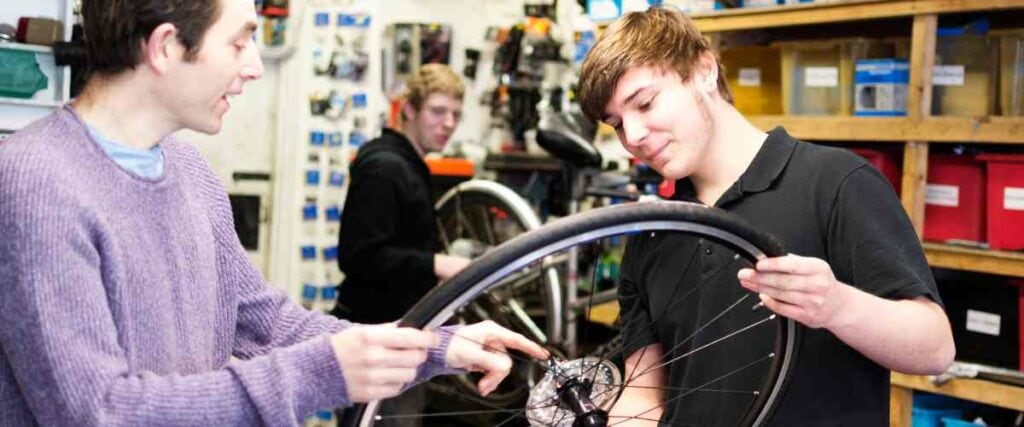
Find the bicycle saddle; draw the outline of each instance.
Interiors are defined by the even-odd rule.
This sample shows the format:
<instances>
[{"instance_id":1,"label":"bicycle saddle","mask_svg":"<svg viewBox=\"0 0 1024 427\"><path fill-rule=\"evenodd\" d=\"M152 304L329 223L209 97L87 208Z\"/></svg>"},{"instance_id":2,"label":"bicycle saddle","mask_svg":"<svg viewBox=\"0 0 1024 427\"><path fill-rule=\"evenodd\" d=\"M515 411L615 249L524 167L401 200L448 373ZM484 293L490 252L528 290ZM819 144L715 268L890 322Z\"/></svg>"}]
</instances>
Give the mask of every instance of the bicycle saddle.
<instances>
[{"instance_id":1,"label":"bicycle saddle","mask_svg":"<svg viewBox=\"0 0 1024 427\"><path fill-rule=\"evenodd\" d=\"M556 112L542 114L537 131L537 140L538 144L556 158L567 162L578 168L600 168L602 164L602 156L591 143L596 129L593 125L581 125L572 115Z\"/></svg>"}]
</instances>

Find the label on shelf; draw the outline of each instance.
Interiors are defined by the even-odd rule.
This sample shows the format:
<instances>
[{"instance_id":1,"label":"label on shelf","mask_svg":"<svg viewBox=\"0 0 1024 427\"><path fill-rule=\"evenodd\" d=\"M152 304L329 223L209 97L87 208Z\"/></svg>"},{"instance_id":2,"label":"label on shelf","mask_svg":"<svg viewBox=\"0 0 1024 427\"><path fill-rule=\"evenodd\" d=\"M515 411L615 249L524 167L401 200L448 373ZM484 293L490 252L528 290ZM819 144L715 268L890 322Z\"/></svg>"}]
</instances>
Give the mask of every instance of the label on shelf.
<instances>
[{"instance_id":1,"label":"label on shelf","mask_svg":"<svg viewBox=\"0 0 1024 427\"><path fill-rule=\"evenodd\" d=\"M837 87L839 79L838 68L836 67L805 67L805 85L808 87Z\"/></svg>"},{"instance_id":2,"label":"label on shelf","mask_svg":"<svg viewBox=\"0 0 1024 427\"><path fill-rule=\"evenodd\" d=\"M995 336L1000 336L1001 316L991 313L968 309L966 319L966 330L973 332Z\"/></svg>"},{"instance_id":3,"label":"label on shelf","mask_svg":"<svg viewBox=\"0 0 1024 427\"><path fill-rule=\"evenodd\" d=\"M1007 210L1024 210L1024 188L1014 187L1006 187L1004 190L1004 196L1003 207Z\"/></svg>"},{"instance_id":4,"label":"label on shelf","mask_svg":"<svg viewBox=\"0 0 1024 427\"><path fill-rule=\"evenodd\" d=\"M933 81L933 85L940 86L963 86L965 81L965 65L937 65L933 67L932 77Z\"/></svg>"},{"instance_id":5,"label":"label on shelf","mask_svg":"<svg viewBox=\"0 0 1024 427\"><path fill-rule=\"evenodd\" d=\"M951 185L931 184L927 184L926 186L925 205L931 205L949 207L959 207L959 187Z\"/></svg>"},{"instance_id":6,"label":"label on shelf","mask_svg":"<svg viewBox=\"0 0 1024 427\"><path fill-rule=\"evenodd\" d=\"M739 86L752 87L759 87L761 84L761 72L760 68L739 68L738 84Z\"/></svg>"}]
</instances>

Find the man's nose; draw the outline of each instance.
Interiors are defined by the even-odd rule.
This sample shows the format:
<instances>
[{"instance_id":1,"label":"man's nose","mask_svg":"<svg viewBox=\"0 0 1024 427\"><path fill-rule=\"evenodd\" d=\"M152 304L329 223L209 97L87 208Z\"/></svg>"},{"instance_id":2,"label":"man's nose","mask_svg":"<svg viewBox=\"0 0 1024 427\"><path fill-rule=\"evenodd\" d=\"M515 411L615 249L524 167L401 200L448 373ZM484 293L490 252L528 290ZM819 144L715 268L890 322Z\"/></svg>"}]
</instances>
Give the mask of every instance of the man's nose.
<instances>
[{"instance_id":1,"label":"man's nose","mask_svg":"<svg viewBox=\"0 0 1024 427\"><path fill-rule=\"evenodd\" d=\"M623 118L622 125L621 123L624 144L631 147L637 147L643 144L649 132L646 127L639 120Z\"/></svg>"}]
</instances>

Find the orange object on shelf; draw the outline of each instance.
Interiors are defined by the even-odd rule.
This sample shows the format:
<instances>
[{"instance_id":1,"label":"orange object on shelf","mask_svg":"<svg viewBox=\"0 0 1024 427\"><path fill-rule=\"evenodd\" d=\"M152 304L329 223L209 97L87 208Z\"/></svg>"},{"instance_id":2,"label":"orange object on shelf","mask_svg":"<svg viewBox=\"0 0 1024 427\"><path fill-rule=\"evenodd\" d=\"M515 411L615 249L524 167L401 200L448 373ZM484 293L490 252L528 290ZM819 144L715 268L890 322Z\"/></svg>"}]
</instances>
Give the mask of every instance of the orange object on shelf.
<instances>
[{"instance_id":1,"label":"orange object on shelf","mask_svg":"<svg viewBox=\"0 0 1024 427\"><path fill-rule=\"evenodd\" d=\"M466 159L458 158L432 158L428 157L425 161L430 171L431 175L436 176L448 176L465 177L470 178L474 176L475 170L473 162Z\"/></svg>"}]
</instances>

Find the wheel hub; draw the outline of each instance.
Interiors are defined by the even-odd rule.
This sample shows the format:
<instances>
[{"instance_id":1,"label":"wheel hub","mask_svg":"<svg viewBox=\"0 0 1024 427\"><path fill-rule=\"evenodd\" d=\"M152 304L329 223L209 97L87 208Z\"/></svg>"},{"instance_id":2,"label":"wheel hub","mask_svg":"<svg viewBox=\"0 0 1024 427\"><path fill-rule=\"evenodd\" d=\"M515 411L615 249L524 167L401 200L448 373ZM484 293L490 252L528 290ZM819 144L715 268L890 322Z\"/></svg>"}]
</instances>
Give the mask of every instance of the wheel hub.
<instances>
[{"instance_id":1,"label":"wheel hub","mask_svg":"<svg viewBox=\"0 0 1024 427\"><path fill-rule=\"evenodd\" d=\"M547 373L531 391L527 404L526 415L532 425L586 427L607 425L608 419L607 412L617 397L621 380L621 375L618 368L608 360L594 357L588 357L569 361L550 361Z\"/></svg>"}]
</instances>

